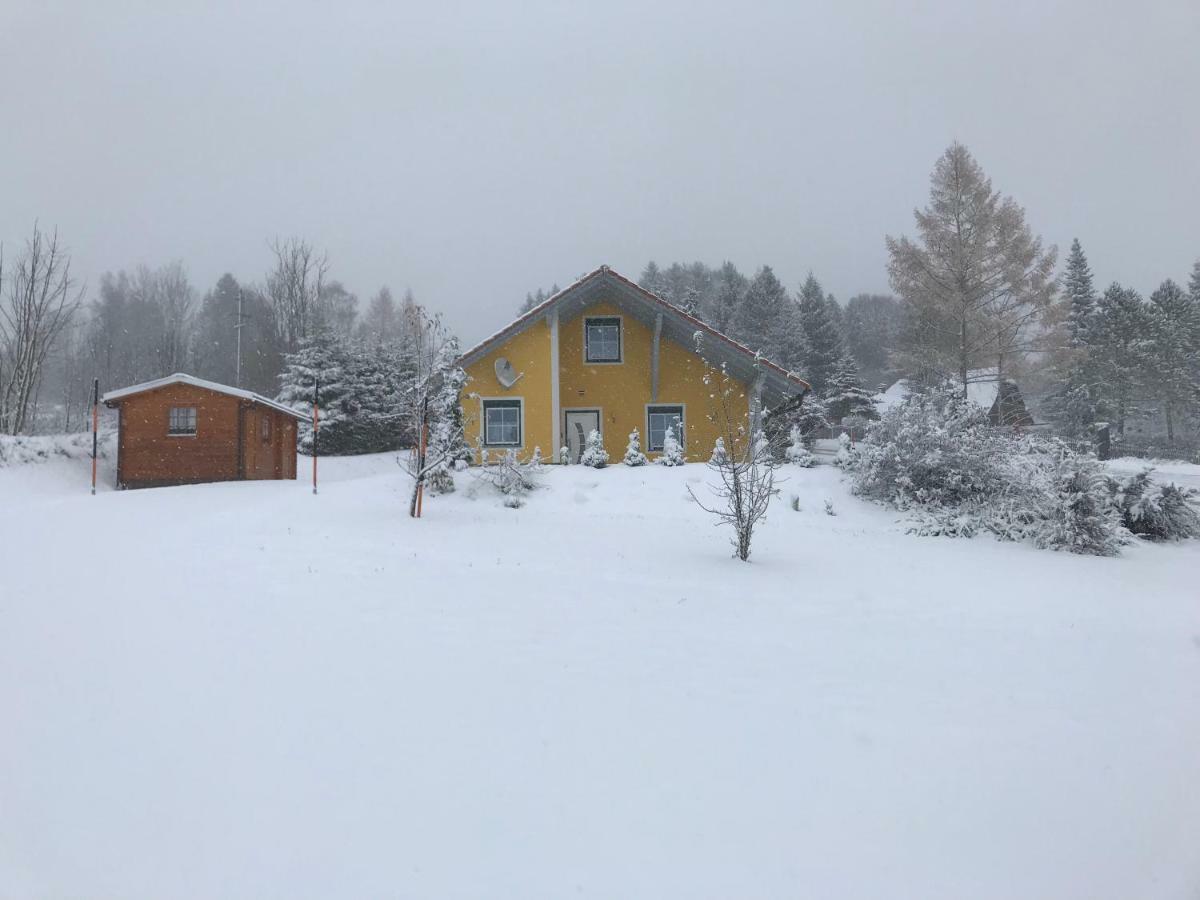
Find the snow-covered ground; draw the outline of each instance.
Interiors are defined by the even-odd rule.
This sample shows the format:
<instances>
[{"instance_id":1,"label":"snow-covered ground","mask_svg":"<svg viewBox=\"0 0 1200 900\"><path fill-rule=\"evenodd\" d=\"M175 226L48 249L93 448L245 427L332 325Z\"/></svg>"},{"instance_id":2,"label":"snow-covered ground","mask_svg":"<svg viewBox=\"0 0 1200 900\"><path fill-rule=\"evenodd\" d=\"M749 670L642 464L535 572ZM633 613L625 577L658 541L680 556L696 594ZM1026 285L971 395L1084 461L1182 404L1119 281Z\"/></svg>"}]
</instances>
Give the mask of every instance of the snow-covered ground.
<instances>
[{"instance_id":1,"label":"snow-covered ground","mask_svg":"<svg viewBox=\"0 0 1200 900\"><path fill-rule=\"evenodd\" d=\"M551 470L525 508L511 511L464 473L459 494L428 501L423 521L406 518L406 482L389 456L324 461L321 495L300 483L239 483L88 495L85 460L0 468L0 897L165 898L477 897L482 898L1196 898L1200 871L1200 546L1135 545L1114 560L1056 554L1021 545L905 536L888 512L853 499L833 467L792 471L746 566L730 558L727 539L686 496L687 485L703 490L704 466Z\"/></svg>"}]
</instances>

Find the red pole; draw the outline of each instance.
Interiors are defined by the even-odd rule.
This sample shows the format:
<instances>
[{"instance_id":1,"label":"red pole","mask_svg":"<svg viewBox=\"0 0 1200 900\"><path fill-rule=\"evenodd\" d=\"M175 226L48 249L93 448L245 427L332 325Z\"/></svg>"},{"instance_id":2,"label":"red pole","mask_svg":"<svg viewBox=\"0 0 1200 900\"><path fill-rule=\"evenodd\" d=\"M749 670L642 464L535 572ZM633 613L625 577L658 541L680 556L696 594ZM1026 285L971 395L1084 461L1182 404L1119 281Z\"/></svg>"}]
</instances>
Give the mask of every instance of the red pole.
<instances>
[{"instance_id":1,"label":"red pole","mask_svg":"<svg viewBox=\"0 0 1200 900\"><path fill-rule=\"evenodd\" d=\"M91 494L95 495L96 491L97 477L98 424L98 406L99 402L98 387L98 377L94 381L93 423L92 471L91 490Z\"/></svg>"},{"instance_id":2,"label":"red pole","mask_svg":"<svg viewBox=\"0 0 1200 900\"><path fill-rule=\"evenodd\" d=\"M315 381L313 399L313 439L312 450L313 454L312 465L312 491L314 495L318 493L318 444L319 422L318 402L319 388L319 379Z\"/></svg>"}]
</instances>

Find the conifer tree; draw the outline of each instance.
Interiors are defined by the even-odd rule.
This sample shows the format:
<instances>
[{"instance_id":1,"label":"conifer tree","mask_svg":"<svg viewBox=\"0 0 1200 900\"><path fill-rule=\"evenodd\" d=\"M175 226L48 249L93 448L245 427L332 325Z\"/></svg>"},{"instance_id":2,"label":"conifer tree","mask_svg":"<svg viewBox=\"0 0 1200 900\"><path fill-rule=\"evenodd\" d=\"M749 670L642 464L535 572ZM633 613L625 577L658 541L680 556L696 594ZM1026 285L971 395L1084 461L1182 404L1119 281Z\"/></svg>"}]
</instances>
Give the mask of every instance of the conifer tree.
<instances>
[{"instance_id":1,"label":"conifer tree","mask_svg":"<svg viewBox=\"0 0 1200 900\"><path fill-rule=\"evenodd\" d=\"M586 437L585 446L579 461L584 465L599 469L608 466L609 456L603 445L601 433L593 428Z\"/></svg>"},{"instance_id":2,"label":"conifer tree","mask_svg":"<svg viewBox=\"0 0 1200 900\"><path fill-rule=\"evenodd\" d=\"M1069 304L1068 321L1069 338L1073 346L1082 347L1088 343L1087 332L1096 312L1097 299L1093 285L1093 277L1086 257L1078 239L1073 240L1068 258L1063 285L1064 297Z\"/></svg>"},{"instance_id":3,"label":"conifer tree","mask_svg":"<svg viewBox=\"0 0 1200 900\"><path fill-rule=\"evenodd\" d=\"M1150 297L1150 312L1153 328L1153 363L1150 369L1153 387L1160 400L1169 442L1174 442L1177 421L1192 411L1200 394L1200 301L1168 278Z\"/></svg>"},{"instance_id":4,"label":"conifer tree","mask_svg":"<svg viewBox=\"0 0 1200 900\"><path fill-rule=\"evenodd\" d=\"M639 431L636 427L629 435L629 439L623 461L625 465L633 467L642 466L646 465L648 461L646 457L642 452L640 448L640 436Z\"/></svg>"},{"instance_id":5,"label":"conifer tree","mask_svg":"<svg viewBox=\"0 0 1200 900\"><path fill-rule=\"evenodd\" d=\"M670 467L683 465L685 461L683 450L676 431L681 427L677 417L673 424L665 430L662 451L657 463Z\"/></svg>"},{"instance_id":6,"label":"conifer tree","mask_svg":"<svg viewBox=\"0 0 1200 900\"><path fill-rule=\"evenodd\" d=\"M750 282L729 323L730 335L750 348L775 361L780 361L783 335L792 303L783 286L769 266L763 266Z\"/></svg>"},{"instance_id":7,"label":"conifer tree","mask_svg":"<svg viewBox=\"0 0 1200 900\"><path fill-rule=\"evenodd\" d=\"M1114 283L1099 297L1095 317L1089 329L1090 370L1094 372L1100 409L1115 418L1118 433L1123 435L1127 413L1131 404L1146 385L1152 361L1153 344L1152 321L1149 308L1137 292Z\"/></svg>"},{"instance_id":8,"label":"conifer tree","mask_svg":"<svg viewBox=\"0 0 1200 900\"><path fill-rule=\"evenodd\" d=\"M829 383L826 395L826 410L830 419L837 421L853 416L869 419L879 418L872 395L864 389L854 360L847 352L840 358Z\"/></svg>"},{"instance_id":9,"label":"conifer tree","mask_svg":"<svg viewBox=\"0 0 1200 900\"><path fill-rule=\"evenodd\" d=\"M814 392L821 396L827 396L831 380L845 353L841 335L830 309L832 298L826 298L822 287L811 271L799 291L798 300L799 320L803 344L799 351L801 374L812 386Z\"/></svg>"}]
</instances>

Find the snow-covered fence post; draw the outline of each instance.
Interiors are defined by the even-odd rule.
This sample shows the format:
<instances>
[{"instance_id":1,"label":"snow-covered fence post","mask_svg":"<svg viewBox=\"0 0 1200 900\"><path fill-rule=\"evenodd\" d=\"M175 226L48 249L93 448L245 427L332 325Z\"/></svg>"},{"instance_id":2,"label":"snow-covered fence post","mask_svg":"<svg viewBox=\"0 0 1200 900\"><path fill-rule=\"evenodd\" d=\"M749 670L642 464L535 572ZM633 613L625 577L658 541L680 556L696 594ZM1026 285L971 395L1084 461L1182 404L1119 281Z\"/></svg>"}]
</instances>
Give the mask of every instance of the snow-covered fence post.
<instances>
[{"instance_id":1,"label":"snow-covered fence post","mask_svg":"<svg viewBox=\"0 0 1200 900\"><path fill-rule=\"evenodd\" d=\"M91 494L96 495L97 474L98 432L99 381L98 378L94 378L92 427L92 451Z\"/></svg>"}]
</instances>

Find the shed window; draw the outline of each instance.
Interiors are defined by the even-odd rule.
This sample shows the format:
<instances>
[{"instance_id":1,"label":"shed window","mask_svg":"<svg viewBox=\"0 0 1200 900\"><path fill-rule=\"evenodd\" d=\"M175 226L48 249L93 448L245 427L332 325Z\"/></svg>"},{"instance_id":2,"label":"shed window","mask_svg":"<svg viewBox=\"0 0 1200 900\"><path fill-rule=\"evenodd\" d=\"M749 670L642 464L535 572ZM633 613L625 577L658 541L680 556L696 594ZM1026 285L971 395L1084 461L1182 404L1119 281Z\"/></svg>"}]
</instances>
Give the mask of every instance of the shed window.
<instances>
[{"instance_id":1,"label":"shed window","mask_svg":"<svg viewBox=\"0 0 1200 900\"><path fill-rule=\"evenodd\" d=\"M197 411L195 407L170 407L168 435L195 435L197 430Z\"/></svg>"},{"instance_id":2,"label":"shed window","mask_svg":"<svg viewBox=\"0 0 1200 900\"><path fill-rule=\"evenodd\" d=\"M261 440L265 443L269 443L271 439L271 416L264 414L261 419L260 431L261 435Z\"/></svg>"},{"instance_id":3,"label":"shed window","mask_svg":"<svg viewBox=\"0 0 1200 900\"><path fill-rule=\"evenodd\" d=\"M585 318L585 357L587 363L603 363L622 362L621 346L621 320L617 317L607 317L603 318Z\"/></svg>"},{"instance_id":4,"label":"shed window","mask_svg":"<svg viewBox=\"0 0 1200 900\"><path fill-rule=\"evenodd\" d=\"M665 435L668 429L672 429L677 441L683 446L683 433L684 411L683 407L678 405L670 406L654 406L648 407L648 420L647 424L648 444L648 450L652 452L662 451L664 447Z\"/></svg>"},{"instance_id":5,"label":"shed window","mask_svg":"<svg viewBox=\"0 0 1200 900\"><path fill-rule=\"evenodd\" d=\"M521 400L517 399L483 400L484 426L484 445L490 447L519 447L521 443Z\"/></svg>"}]
</instances>

